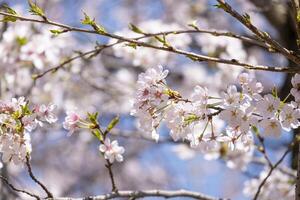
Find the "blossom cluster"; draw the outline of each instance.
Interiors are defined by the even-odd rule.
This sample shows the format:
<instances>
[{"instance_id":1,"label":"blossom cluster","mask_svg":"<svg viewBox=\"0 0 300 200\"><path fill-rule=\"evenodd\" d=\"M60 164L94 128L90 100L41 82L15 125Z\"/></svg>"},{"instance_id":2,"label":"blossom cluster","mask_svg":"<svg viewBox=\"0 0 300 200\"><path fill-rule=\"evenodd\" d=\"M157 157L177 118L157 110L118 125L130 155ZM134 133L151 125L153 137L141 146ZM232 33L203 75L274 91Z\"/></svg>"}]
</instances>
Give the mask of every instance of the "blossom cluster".
<instances>
[{"instance_id":1,"label":"blossom cluster","mask_svg":"<svg viewBox=\"0 0 300 200\"><path fill-rule=\"evenodd\" d=\"M15 164L19 164L25 161L27 154L31 152L31 148L30 137L29 133L36 129L38 125L42 127L45 122L51 124L57 121L57 116L53 113L56 107L56 106L52 104L46 105L36 105L30 110L29 104L23 96L18 98L12 98L12 100L8 102L2 101L0 103L0 122L1 126L0 131L0 151L2 154L2 162L9 162L11 161Z\"/></svg>"},{"instance_id":2,"label":"blossom cluster","mask_svg":"<svg viewBox=\"0 0 300 200\"><path fill-rule=\"evenodd\" d=\"M258 134L263 133L264 136L280 136L283 129L287 131L299 127L300 110L299 110L296 102L289 102L281 101L276 93L262 95L263 89L262 84L245 72L238 76L239 87L233 85L229 85L226 91L221 93L219 97L213 97L208 94L208 89L197 85L189 98L184 98L177 92L170 89L167 85L165 79L168 73L168 71L159 66L147 70L139 76L137 84L137 90L131 114L138 118L138 127L144 132L152 136L157 142L159 138L157 130L161 123L165 122L166 126L170 129L170 135L174 141L181 140L186 140L190 142L191 147L200 149L205 153L212 155L223 156L229 159L228 165L234 167L245 168L245 164L249 163L253 150L253 133ZM300 77L297 73L293 79L292 83L294 87L291 92L295 97L296 101L299 94ZM216 124L224 124L225 126L216 128ZM245 156L246 153L251 156Z\"/></svg>"},{"instance_id":3,"label":"blossom cluster","mask_svg":"<svg viewBox=\"0 0 300 200\"><path fill-rule=\"evenodd\" d=\"M111 141L107 136L107 135L102 132L97 121L97 112L95 115L89 114L90 115L86 118L81 117L80 115L73 110L69 110L71 111L67 111L67 115L63 123L63 127L67 130L69 131L69 135L73 134L76 130L82 129L86 129L90 130L93 135L97 137L101 144L99 146L99 150L103 155L105 159L112 163L116 160L116 161L121 162L123 161L123 155L122 155L125 151L124 147L120 146L119 145L117 140Z\"/></svg>"}]
</instances>

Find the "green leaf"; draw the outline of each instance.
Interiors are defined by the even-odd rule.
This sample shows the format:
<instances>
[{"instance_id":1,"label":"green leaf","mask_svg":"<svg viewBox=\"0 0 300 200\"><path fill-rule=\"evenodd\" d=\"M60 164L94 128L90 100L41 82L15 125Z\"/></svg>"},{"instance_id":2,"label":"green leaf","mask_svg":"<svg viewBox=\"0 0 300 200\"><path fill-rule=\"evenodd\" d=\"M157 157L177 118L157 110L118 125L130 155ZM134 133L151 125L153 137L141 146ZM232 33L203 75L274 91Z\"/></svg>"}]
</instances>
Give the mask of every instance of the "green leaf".
<instances>
[{"instance_id":1,"label":"green leaf","mask_svg":"<svg viewBox=\"0 0 300 200\"><path fill-rule=\"evenodd\" d=\"M212 5L215 7L219 9L221 9L225 10L226 8L226 6L220 3L218 4Z\"/></svg>"},{"instance_id":2,"label":"green leaf","mask_svg":"<svg viewBox=\"0 0 300 200\"><path fill-rule=\"evenodd\" d=\"M131 23L129 23L129 27L132 31L140 34L144 34L144 32L139 28L133 24Z\"/></svg>"},{"instance_id":3,"label":"green leaf","mask_svg":"<svg viewBox=\"0 0 300 200\"><path fill-rule=\"evenodd\" d=\"M118 115L117 117L116 117L113 119L111 121L108 125L104 133L104 135L108 134L119 122L120 119Z\"/></svg>"},{"instance_id":4,"label":"green leaf","mask_svg":"<svg viewBox=\"0 0 300 200\"><path fill-rule=\"evenodd\" d=\"M19 35L16 39L16 40L19 45L19 46L23 46L27 44L28 40L26 37L19 37Z\"/></svg>"},{"instance_id":5,"label":"green leaf","mask_svg":"<svg viewBox=\"0 0 300 200\"><path fill-rule=\"evenodd\" d=\"M243 16L247 23L250 23L251 22L250 15L246 13L243 15Z\"/></svg>"},{"instance_id":6,"label":"green leaf","mask_svg":"<svg viewBox=\"0 0 300 200\"><path fill-rule=\"evenodd\" d=\"M29 12L33 15L35 15L40 16L44 18L45 16L43 9L38 6L37 4L32 2L32 0L28 0L29 8L30 6Z\"/></svg>"},{"instance_id":7,"label":"green leaf","mask_svg":"<svg viewBox=\"0 0 300 200\"><path fill-rule=\"evenodd\" d=\"M88 117L88 118L93 124L97 124L97 121L99 113L97 112L95 113L87 113Z\"/></svg>"},{"instance_id":8,"label":"green leaf","mask_svg":"<svg viewBox=\"0 0 300 200\"><path fill-rule=\"evenodd\" d=\"M84 16L85 16L83 20L81 20L81 23L84 25L88 25L92 26L95 31L100 34L104 34L107 33L107 32L104 27L100 25L95 22L95 19L91 19L84 11Z\"/></svg>"},{"instance_id":9,"label":"green leaf","mask_svg":"<svg viewBox=\"0 0 300 200\"><path fill-rule=\"evenodd\" d=\"M130 47L134 49L137 49L137 44L135 43L126 43L125 45Z\"/></svg>"},{"instance_id":10,"label":"green leaf","mask_svg":"<svg viewBox=\"0 0 300 200\"><path fill-rule=\"evenodd\" d=\"M164 46L169 47L171 47L171 45L167 42L166 37L164 34L162 37L157 36L153 37L158 41L161 42Z\"/></svg>"},{"instance_id":11,"label":"green leaf","mask_svg":"<svg viewBox=\"0 0 300 200\"><path fill-rule=\"evenodd\" d=\"M299 24L300 22L300 10L298 10L297 13L296 19Z\"/></svg>"},{"instance_id":12,"label":"green leaf","mask_svg":"<svg viewBox=\"0 0 300 200\"><path fill-rule=\"evenodd\" d=\"M5 12L9 14L18 16L17 12L11 8L6 4L5 4L1 7L5 9ZM12 16L4 16L2 20L0 21L5 22L13 22L17 21L17 18Z\"/></svg>"},{"instance_id":13,"label":"green leaf","mask_svg":"<svg viewBox=\"0 0 300 200\"><path fill-rule=\"evenodd\" d=\"M84 16L86 17L82 20L81 21L82 24L87 25L93 25L91 24L95 23L95 19L92 20L84 11Z\"/></svg>"},{"instance_id":14,"label":"green leaf","mask_svg":"<svg viewBox=\"0 0 300 200\"><path fill-rule=\"evenodd\" d=\"M100 141L103 141L103 137L100 130L99 129L96 129L92 130L93 135Z\"/></svg>"},{"instance_id":15,"label":"green leaf","mask_svg":"<svg viewBox=\"0 0 300 200\"><path fill-rule=\"evenodd\" d=\"M59 30L53 29L49 31L54 34L56 36L63 33L67 32L67 30Z\"/></svg>"},{"instance_id":16,"label":"green leaf","mask_svg":"<svg viewBox=\"0 0 300 200\"><path fill-rule=\"evenodd\" d=\"M197 57L192 55L188 55L185 57L187 57L193 61L198 61L200 59Z\"/></svg>"}]
</instances>

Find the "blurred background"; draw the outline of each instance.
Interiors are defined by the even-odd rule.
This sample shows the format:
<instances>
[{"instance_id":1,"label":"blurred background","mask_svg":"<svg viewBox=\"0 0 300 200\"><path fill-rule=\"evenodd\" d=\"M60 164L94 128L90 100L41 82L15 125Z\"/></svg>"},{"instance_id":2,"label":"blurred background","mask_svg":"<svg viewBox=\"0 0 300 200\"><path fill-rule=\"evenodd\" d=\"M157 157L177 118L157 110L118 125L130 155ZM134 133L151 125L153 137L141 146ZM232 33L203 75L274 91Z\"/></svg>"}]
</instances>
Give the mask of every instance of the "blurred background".
<instances>
[{"instance_id":1,"label":"blurred background","mask_svg":"<svg viewBox=\"0 0 300 200\"><path fill-rule=\"evenodd\" d=\"M136 128L136 120L129 115L135 91L135 85L138 74L153 66L162 65L171 71L167 83L182 94L188 96L196 85L206 86L212 94L218 94L226 89L227 84L236 83L236 76L245 70L239 67L213 63L196 63L185 57L140 47L134 51L122 44L106 49L97 55L76 60L57 71L46 75L34 83L31 76L44 71L75 55L94 49L97 44L106 44L114 41L107 38L90 34L72 32L54 36L49 30L55 28L45 25L19 22L13 23L1 23L0 38L0 92L2 100L25 95L32 103L47 103L52 102L58 105L59 122L55 125L36 130L31 136L32 146L32 167L37 177L57 196L81 197L106 193L111 189L109 177L98 149L98 142L87 132L77 132L69 137L61 125L64 119L66 109L77 108L80 113L99 111L101 126L105 127L114 116L120 115L121 121L113 132L121 145L125 147L124 162L113 165L118 188L122 190L161 189L188 189L219 197L245 200L250 198L243 194L244 182L258 176L264 166L251 161L263 157L256 149L248 157L246 169L240 170L243 166L228 167L227 159L220 158L220 152L211 152L212 156L205 155L181 142L171 142L168 135L169 131L164 125L160 128L161 142L157 143L143 138L144 134ZM37 4L44 8L49 19L74 26L88 28L80 23L84 12L93 17L110 32L130 37L136 36L127 26L130 22L148 32L157 32L169 30L185 30L192 21L197 20L198 28L234 32L244 35L252 34L221 10L214 7L216 0L46 0L36 0ZM180 49L223 58L231 58L250 63L277 66L290 66L289 61L277 54L268 52L260 47L227 37L216 37L206 34L191 34L170 36L169 41ZM296 39L290 4L287 0L232 0L227 1L237 10L250 15L253 23L263 30L268 32L282 44L292 50L296 49ZM249 72L264 84L264 93L270 92L276 86L282 99L286 97L290 90L291 77L284 74L265 72ZM39 194L44 194L29 178L25 167L6 164L0 171L17 186ZM280 157L293 137L293 133L283 133L281 139L266 139L266 146L273 163ZM6 3L22 15L31 17L26 0L7 0L0 3ZM0 190L0 199L27 199L27 196L19 196L2 184ZM290 155L284 162L285 167L296 167L291 163L295 156ZM220 121L220 132L224 127ZM246 158L243 153L238 159ZM25 45L19 42L25 38Z\"/></svg>"}]
</instances>

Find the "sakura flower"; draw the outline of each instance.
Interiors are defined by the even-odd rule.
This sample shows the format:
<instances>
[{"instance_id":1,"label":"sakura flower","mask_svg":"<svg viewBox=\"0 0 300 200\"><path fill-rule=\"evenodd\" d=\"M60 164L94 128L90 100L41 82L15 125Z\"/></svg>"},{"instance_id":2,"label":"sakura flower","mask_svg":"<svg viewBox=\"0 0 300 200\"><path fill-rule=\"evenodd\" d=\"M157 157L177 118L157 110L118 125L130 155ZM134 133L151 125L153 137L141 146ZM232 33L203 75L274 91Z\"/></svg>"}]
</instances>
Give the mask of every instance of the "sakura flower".
<instances>
[{"instance_id":1,"label":"sakura flower","mask_svg":"<svg viewBox=\"0 0 300 200\"><path fill-rule=\"evenodd\" d=\"M0 136L0 152L2 152L2 161L6 163L11 161L15 164L17 165L25 161L26 157L26 154L31 151L30 139L28 133L25 133L26 136L23 138L18 135L8 134L4 134Z\"/></svg>"},{"instance_id":2,"label":"sakura flower","mask_svg":"<svg viewBox=\"0 0 300 200\"><path fill-rule=\"evenodd\" d=\"M296 75L292 78L291 82L293 86L293 87L290 92L291 92L291 93L294 97L297 102L300 101L300 74L294 74Z\"/></svg>"},{"instance_id":3,"label":"sakura flower","mask_svg":"<svg viewBox=\"0 0 300 200\"><path fill-rule=\"evenodd\" d=\"M243 116L243 111L240 109L232 107L228 107L230 108L223 110L220 114L220 118L227 122L229 126L234 127L239 126L242 118Z\"/></svg>"},{"instance_id":4,"label":"sakura flower","mask_svg":"<svg viewBox=\"0 0 300 200\"><path fill-rule=\"evenodd\" d=\"M241 95L238 91L237 93L237 89L236 86L232 85L231 85L227 88L227 92L222 94L222 98L224 99L224 106L228 107L229 106L238 106L240 102L241 98Z\"/></svg>"},{"instance_id":5,"label":"sakura flower","mask_svg":"<svg viewBox=\"0 0 300 200\"><path fill-rule=\"evenodd\" d=\"M29 116L25 116L22 118L22 122L24 126L27 131L32 132L37 126L37 119L36 121L35 116L31 116L33 115Z\"/></svg>"},{"instance_id":6,"label":"sakura flower","mask_svg":"<svg viewBox=\"0 0 300 200\"><path fill-rule=\"evenodd\" d=\"M282 109L280 113L280 119L282 126L286 131L290 131L291 128L295 129L295 128L299 127L300 123L298 119L300 118L300 111L298 109L294 109L294 107L290 104L285 104Z\"/></svg>"},{"instance_id":7,"label":"sakura flower","mask_svg":"<svg viewBox=\"0 0 300 200\"><path fill-rule=\"evenodd\" d=\"M188 119L188 114L192 107L191 103L180 102L173 105L166 111L165 118L166 124L167 126L170 130L170 134L174 141L176 141L180 139L184 139L187 135L187 134L191 132L189 125L186 120L187 117Z\"/></svg>"},{"instance_id":8,"label":"sakura flower","mask_svg":"<svg viewBox=\"0 0 300 200\"><path fill-rule=\"evenodd\" d=\"M109 138L106 138L103 145L102 143L99 147L99 151L103 153L104 153L104 158L108 160L109 160L110 163L113 163L116 159L116 161L121 162L123 161L123 157L122 155L125 151L125 149L121 146L119 146L118 141L115 140L111 142Z\"/></svg>"},{"instance_id":9,"label":"sakura flower","mask_svg":"<svg viewBox=\"0 0 300 200\"><path fill-rule=\"evenodd\" d=\"M260 123L259 121L259 125L263 130L265 135L270 136L279 137L281 134L281 125L279 121L275 119L263 119Z\"/></svg>"},{"instance_id":10,"label":"sakura flower","mask_svg":"<svg viewBox=\"0 0 300 200\"><path fill-rule=\"evenodd\" d=\"M270 94L268 94L264 96L264 98L259 101L258 102L256 106L257 108L258 113L264 118L270 118L275 116L275 114L279 108L280 103L280 99Z\"/></svg>"},{"instance_id":11,"label":"sakura flower","mask_svg":"<svg viewBox=\"0 0 300 200\"><path fill-rule=\"evenodd\" d=\"M165 79L168 73L168 70L163 70L162 66L158 66L153 68L148 69L145 73L140 74L138 80L138 87L137 91L136 96L133 103L133 107L130 113L138 118L138 127L147 133L152 135L152 138L155 138L155 140L158 140L158 134L156 133L156 129L159 125L159 123L162 119L162 114L167 106L168 100L168 96L166 93L167 89L165 83Z\"/></svg>"},{"instance_id":12,"label":"sakura flower","mask_svg":"<svg viewBox=\"0 0 300 200\"><path fill-rule=\"evenodd\" d=\"M56 116L53 112L56 108L56 105L52 104L50 104L47 106L43 104L44 105L38 106L36 107L35 111L36 111L38 116L43 120L46 120L49 124L53 123L57 121L57 117Z\"/></svg>"},{"instance_id":13,"label":"sakura flower","mask_svg":"<svg viewBox=\"0 0 300 200\"><path fill-rule=\"evenodd\" d=\"M194 110L193 108L193 113L199 116L206 115L207 115L211 112L208 109L208 105L207 107L209 97L208 93L208 89L204 87L198 86L197 85L194 89L193 94L192 92L191 99L193 104Z\"/></svg>"},{"instance_id":14,"label":"sakura flower","mask_svg":"<svg viewBox=\"0 0 300 200\"><path fill-rule=\"evenodd\" d=\"M11 107L15 110L21 109L20 108L21 106L25 106L26 104L25 97L20 97L18 98L12 98L11 103Z\"/></svg>"},{"instance_id":15,"label":"sakura flower","mask_svg":"<svg viewBox=\"0 0 300 200\"><path fill-rule=\"evenodd\" d=\"M79 124L78 124L80 120L81 119L79 115L73 111L67 111L67 116L65 117L65 121L64 121L63 126L66 130L70 130L69 131L70 136L79 126Z\"/></svg>"}]
</instances>

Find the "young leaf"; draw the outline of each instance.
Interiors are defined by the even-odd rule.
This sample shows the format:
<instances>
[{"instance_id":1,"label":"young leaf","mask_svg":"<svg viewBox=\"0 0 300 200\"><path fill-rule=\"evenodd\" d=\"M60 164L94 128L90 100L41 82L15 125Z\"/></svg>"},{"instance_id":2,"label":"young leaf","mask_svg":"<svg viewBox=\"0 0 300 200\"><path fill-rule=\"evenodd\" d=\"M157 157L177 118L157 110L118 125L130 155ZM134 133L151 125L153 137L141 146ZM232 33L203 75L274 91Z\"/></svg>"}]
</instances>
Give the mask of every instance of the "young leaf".
<instances>
[{"instance_id":1,"label":"young leaf","mask_svg":"<svg viewBox=\"0 0 300 200\"><path fill-rule=\"evenodd\" d=\"M187 25L189 26L195 29L195 30L199 30L198 26L197 25L197 20L195 20L191 23Z\"/></svg>"},{"instance_id":2,"label":"young leaf","mask_svg":"<svg viewBox=\"0 0 300 200\"><path fill-rule=\"evenodd\" d=\"M118 116L113 119L111 121L108 125L105 131L104 130L104 135L108 134L118 123L119 121L119 116Z\"/></svg>"},{"instance_id":3,"label":"young leaf","mask_svg":"<svg viewBox=\"0 0 300 200\"><path fill-rule=\"evenodd\" d=\"M67 30L59 30L53 29L49 31L54 34L56 36L63 33L67 32Z\"/></svg>"},{"instance_id":4,"label":"young leaf","mask_svg":"<svg viewBox=\"0 0 300 200\"><path fill-rule=\"evenodd\" d=\"M85 25L93 25L91 24L95 23L95 19L92 20L84 11L84 16L86 17L82 20L81 21L82 24Z\"/></svg>"},{"instance_id":5,"label":"young leaf","mask_svg":"<svg viewBox=\"0 0 300 200\"><path fill-rule=\"evenodd\" d=\"M100 34L105 34L106 32L105 28L104 27L100 25L95 22L95 19L91 19L84 11L84 16L86 17L82 20L81 21L82 24L84 25L88 25L92 26L95 31Z\"/></svg>"},{"instance_id":6,"label":"young leaf","mask_svg":"<svg viewBox=\"0 0 300 200\"><path fill-rule=\"evenodd\" d=\"M28 40L26 37L17 37L16 39L18 44L20 45L18 46L22 46L26 44L27 44Z\"/></svg>"},{"instance_id":7,"label":"young leaf","mask_svg":"<svg viewBox=\"0 0 300 200\"><path fill-rule=\"evenodd\" d=\"M139 28L133 24L131 23L129 23L129 29L130 29L134 32L141 34L144 34L144 32Z\"/></svg>"},{"instance_id":8,"label":"young leaf","mask_svg":"<svg viewBox=\"0 0 300 200\"><path fill-rule=\"evenodd\" d=\"M5 4L1 7L5 9L5 12L9 14L18 16L17 12L8 6L8 5ZM4 16L2 20L0 21L5 22L14 22L18 19L16 17L10 16Z\"/></svg>"},{"instance_id":9,"label":"young leaf","mask_svg":"<svg viewBox=\"0 0 300 200\"><path fill-rule=\"evenodd\" d=\"M44 12L37 4L32 2L32 0L28 0L29 8L30 6L29 12L33 15L41 16L41 17L45 18L45 16Z\"/></svg>"}]
</instances>

